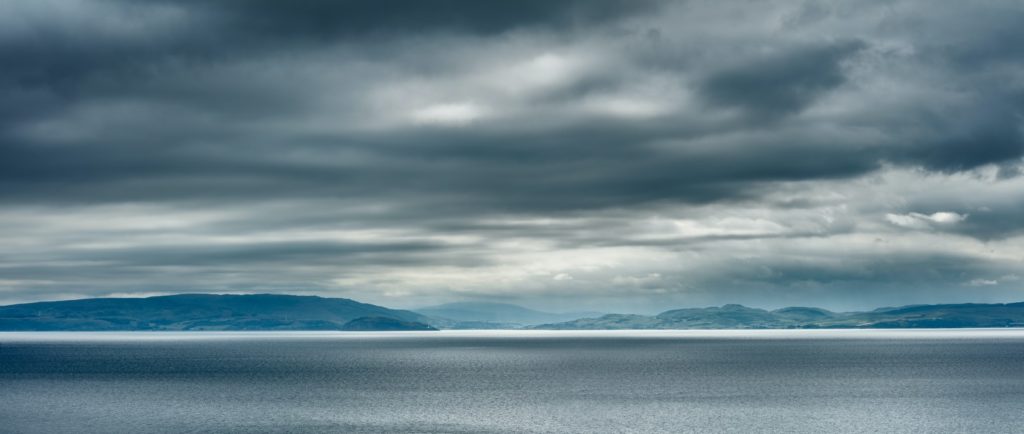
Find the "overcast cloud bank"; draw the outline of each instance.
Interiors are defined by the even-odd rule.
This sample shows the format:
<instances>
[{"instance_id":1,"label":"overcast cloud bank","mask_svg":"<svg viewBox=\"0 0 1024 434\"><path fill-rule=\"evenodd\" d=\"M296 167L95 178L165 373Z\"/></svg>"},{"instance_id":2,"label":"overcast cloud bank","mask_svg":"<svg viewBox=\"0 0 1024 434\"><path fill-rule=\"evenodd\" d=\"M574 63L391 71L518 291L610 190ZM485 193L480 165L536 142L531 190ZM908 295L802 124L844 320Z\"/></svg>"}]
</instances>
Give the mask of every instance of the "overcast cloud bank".
<instances>
[{"instance_id":1,"label":"overcast cloud bank","mask_svg":"<svg viewBox=\"0 0 1024 434\"><path fill-rule=\"evenodd\" d=\"M911 1L714 2L710 1L328 1L14 0L0 6L0 303L76 297L191 292L283 292L338 296L403 308L462 299L517 301L534 307L654 312L673 307L734 303L765 307L805 304L843 310L913 303L1020 301L1024 293L1024 25L1024 5L1016 1L945 2Z\"/></svg>"}]
</instances>

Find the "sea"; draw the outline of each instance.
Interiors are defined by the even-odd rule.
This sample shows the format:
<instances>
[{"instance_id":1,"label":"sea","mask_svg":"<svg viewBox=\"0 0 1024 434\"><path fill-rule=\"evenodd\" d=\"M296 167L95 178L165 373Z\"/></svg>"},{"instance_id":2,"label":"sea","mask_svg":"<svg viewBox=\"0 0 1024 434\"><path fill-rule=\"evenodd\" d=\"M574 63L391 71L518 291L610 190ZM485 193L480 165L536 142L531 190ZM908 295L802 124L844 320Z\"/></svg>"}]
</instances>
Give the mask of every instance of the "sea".
<instances>
[{"instance_id":1,"label":"sea","mask_svg":"<svg viewBox=\"0 0 1024 434\"><path fill-rule=\"evenodd\" d=\"M1024 433L1024 329L949 330L574 331L315 332L252 332L0 333L0 433L766 433Z\"/></svg>"}]
</instances>

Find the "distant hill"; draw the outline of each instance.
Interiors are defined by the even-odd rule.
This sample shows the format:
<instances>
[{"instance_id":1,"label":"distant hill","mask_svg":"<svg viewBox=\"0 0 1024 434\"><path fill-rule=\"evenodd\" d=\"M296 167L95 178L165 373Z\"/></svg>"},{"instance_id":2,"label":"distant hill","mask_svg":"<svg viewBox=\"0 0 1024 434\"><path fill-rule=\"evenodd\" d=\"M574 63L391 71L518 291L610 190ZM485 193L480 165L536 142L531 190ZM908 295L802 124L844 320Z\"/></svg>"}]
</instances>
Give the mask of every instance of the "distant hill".
<instances>
[{"instance_id":1,"label":"distant hill","mask_svg":"<svg viewBox=\"0 0 1024 434\"><path fill-rule=\"evenodd\" d=\"M966 304L920 305L878 309L868 312L853 312L839 313L813 307L789 307L772 311L733 304L717 307L670 310L654 316L615 314L533 326L538 329L574 330L637 329L767 329L790 328L953 328L976 327L1024 327L1024 303L1004 304Z\"/></svg>"},{"instance_id":2,"label":"distant hill","mask_svg":"<svg viewBox=\"0 0 1024 434\"><path fill-rule=\"evenodd\" d=\"M100 298L0 306L0 331L258 330L340 330L363 331L523 328L569 330L654 329L767 329L790 328L951 328L974 327L1024 327L1024 303L919 305L881 308L866 312L835 312L813 307L789 307L770 311L733 304L717 307L674 309L653 316L625 314L563 314L543 312L505 303L453 303L421 309L417 312L392 309L342 298L264 294L240 295L184 294L143 298Z\"/></svg>"},{"instance_id":3,"label":"distant hill","mask_svg":"<svg viewBox=\"0 0 1024 434\"><path fill-rule=\"evenodd\" d=\"M262 294L241 295L183 294L142 298L101 298L20 304L0 307L0 330L11 331L109 331L156 330L374 330L428 330L431 319L418 313L402 310L395 310L342 298Z\"/></svg>"},{"instance_id":4,"label":"distant hill","mask_svg":"<svg viewBox=\"0 0 1024 434\"><path fill-rule=\"evenodd\" d=\"M398 320L393 318L381 317L362 317L350 321L341 328L346 331L435 331L439 329L423 323Z\"/></svg>"},{"instance_id":5,"label":"distant hill","mask_svg":"<svg viewBox=\"0 0 1024 434\"><path fill-rule=\"evenodd\" d=\"M596 314L587 312L573 313L550 313L529 309L515 304L484 302L457 302L415 309L420 313L432 317L438 317L465 323L476 323L504 325L506 326L531 325L554 322L567 321Z\"/></svg>"}]
</instances>

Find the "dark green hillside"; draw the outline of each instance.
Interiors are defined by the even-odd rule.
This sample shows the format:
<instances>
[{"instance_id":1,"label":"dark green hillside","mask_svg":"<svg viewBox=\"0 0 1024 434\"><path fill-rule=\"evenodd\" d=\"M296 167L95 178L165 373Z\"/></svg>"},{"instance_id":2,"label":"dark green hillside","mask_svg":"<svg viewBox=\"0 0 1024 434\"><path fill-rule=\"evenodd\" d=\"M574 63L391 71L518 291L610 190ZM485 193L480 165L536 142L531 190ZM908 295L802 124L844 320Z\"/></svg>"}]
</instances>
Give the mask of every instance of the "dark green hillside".
<instances>
[{"instance_id":1,"label":"dark green hillside","mask_svg":"<svg viewBox=\"0 0 1024 434\"><path fill-rule=\"evenodd\" d=\"M93 331L156 330L341 330L350 321L363 317L385 318L412 323L429 323L430 319L414 312L392 309L341 298L261 294L253 295L228 295L184 294L143 298L110 298L31 303L0 307L0 330L70 330Z\"/></svg>"},{"instance_id":2,"label":"dark green hillside","mask_svg":"<svg viewBox=\"0 0 1024 434\"><path fill-rule=\"evenodd\" d=\"M655 316L633 315L612 315L537 326L540 329L767 329L790 328L954 328L977 327L1024 327L1024 303L1004 304L972 304L918 305L879 309L873 311L840 313L812 307L789 307L772 311L735 305L727 305L719 307L680 309L667 311Z\"/></svg>"},{"instance_id":3,"label":"dark green hillside","mask_svg":"<svg viewBox=\"0 0 1024 434\"><path fill-rule=\"evenodd\" d=\"M741 305L729 304L721 307L670 310L657 315L657 319L676 328L696 329L713 328L772 328L781 326L780 318L765 310L746 307Z\"/></svg>"}]
</instances>

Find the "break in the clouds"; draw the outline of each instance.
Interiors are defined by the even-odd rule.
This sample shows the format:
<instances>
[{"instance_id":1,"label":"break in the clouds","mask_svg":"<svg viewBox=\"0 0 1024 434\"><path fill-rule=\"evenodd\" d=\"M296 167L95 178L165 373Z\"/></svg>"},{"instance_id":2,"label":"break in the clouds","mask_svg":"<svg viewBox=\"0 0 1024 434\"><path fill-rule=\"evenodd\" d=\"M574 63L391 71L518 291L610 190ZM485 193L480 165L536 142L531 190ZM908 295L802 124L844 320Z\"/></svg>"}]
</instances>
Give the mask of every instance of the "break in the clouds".
<instances>
[{"instance_id":1,"label":"break in the clouds","mask_svg":"<svg viewBox=\"0 0 1024 434\"><path fill-rule=\"evenodd\" d=\"M1020 2L840 1L721 2L715 1L368 1L14 0L0 3L0 302L179 292L283 292L340 296L404 307L461 299L511 300L536 307L648 312L671 307L732 303L770 307L799 304L851 309L893 304L1024 299L1024 67L1024 7Z\"/></svg>"}]
</instances>

